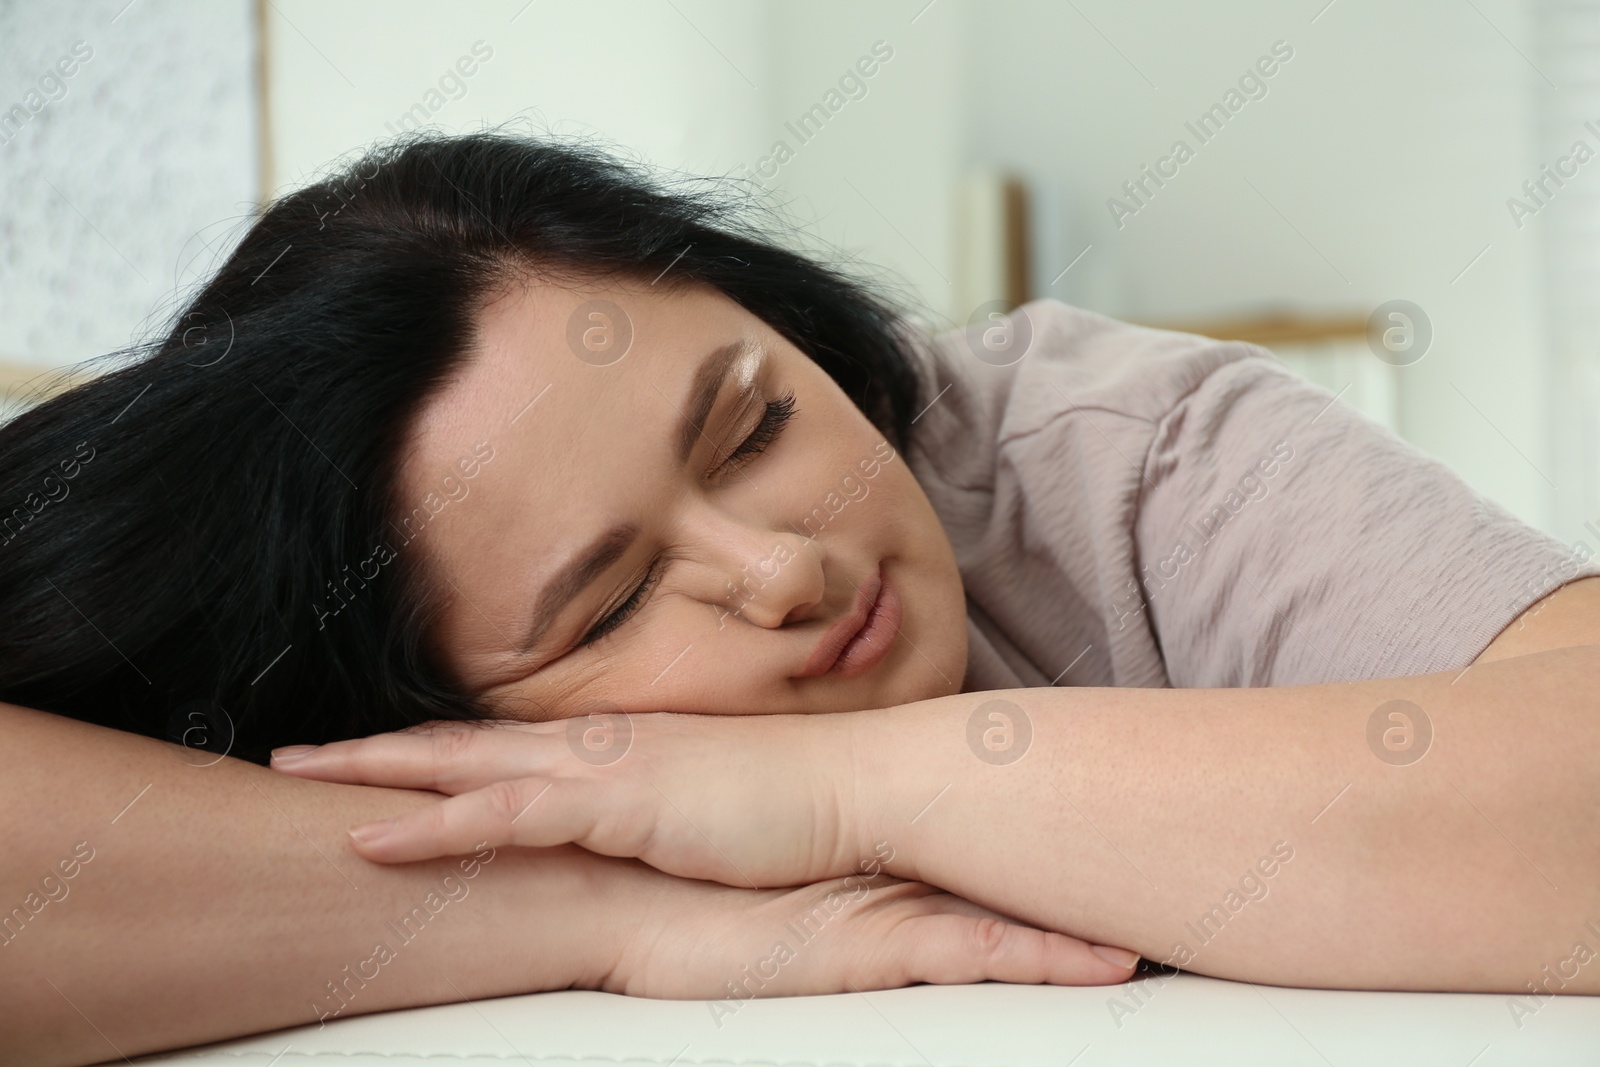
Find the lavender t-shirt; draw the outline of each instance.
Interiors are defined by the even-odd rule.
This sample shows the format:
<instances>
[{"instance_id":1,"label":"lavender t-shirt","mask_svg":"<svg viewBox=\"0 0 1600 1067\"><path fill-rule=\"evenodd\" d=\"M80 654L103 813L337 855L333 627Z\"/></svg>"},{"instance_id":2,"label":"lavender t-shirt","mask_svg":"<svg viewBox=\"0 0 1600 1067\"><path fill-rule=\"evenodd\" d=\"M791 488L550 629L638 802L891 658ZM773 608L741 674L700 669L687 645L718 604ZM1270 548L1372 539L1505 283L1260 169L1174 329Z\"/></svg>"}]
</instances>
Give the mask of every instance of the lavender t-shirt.
<instances>
[{"instance_id":1,"label":"lavender t-shirt","mask_svg":"<svg viewBox=\"0 0 1600 1067\"><path fill-rule=\"evenodd\" d=\"M1466 666L1529 604L1576 577L1600 574L1600 562L1529 526L1470 488L1448 467L1285 368L1266 348L1128 324L1052 300L1030 301L1001 322L933 336L907 325L935 380L932 404L918 417L906 458L950 536L966 589L970 653L963 691L1042 686L1236 687L1305 684L1418 674Z\"/></svg>"}]
</instances>

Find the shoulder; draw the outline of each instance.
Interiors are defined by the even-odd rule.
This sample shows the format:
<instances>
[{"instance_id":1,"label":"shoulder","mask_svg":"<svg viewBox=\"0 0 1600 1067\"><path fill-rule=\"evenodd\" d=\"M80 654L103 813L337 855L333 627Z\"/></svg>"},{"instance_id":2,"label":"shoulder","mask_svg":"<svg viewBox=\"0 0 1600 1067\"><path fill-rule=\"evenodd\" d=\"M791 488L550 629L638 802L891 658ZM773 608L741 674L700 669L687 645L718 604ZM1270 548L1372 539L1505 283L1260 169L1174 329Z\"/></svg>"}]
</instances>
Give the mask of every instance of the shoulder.
<instances>
[{"instance_id":1,"label":"shoulder","mask_svg":"<svg viewBox=\"0 0 1600 1067\"><path fill-rule=\"evenodd\" d=\"M926 371L929 401L914 429L914 450L941 471L988 465L997 449L1046 428L1100 415L1095 429L1116 428L1121 434L1149 438L1158 423L1219 368L1242 361L1288 373L1270 352L1253 345L1131 324L1051 298L1026 302L1006 316L935 334L920 325L907 323L913 345Z\"/></svg>"}]
</instances>

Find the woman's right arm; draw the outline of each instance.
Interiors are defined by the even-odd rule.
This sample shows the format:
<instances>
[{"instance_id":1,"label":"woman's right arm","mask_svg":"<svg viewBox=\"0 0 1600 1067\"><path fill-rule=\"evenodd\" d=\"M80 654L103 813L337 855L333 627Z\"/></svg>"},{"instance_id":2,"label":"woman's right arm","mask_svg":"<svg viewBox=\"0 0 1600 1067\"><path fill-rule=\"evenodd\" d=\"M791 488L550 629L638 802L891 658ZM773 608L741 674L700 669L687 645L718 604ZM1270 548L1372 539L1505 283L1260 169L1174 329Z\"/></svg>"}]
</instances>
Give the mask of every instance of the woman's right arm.
<instances>
[{"instance_id":1,"label":"woman's right arm","mask_svg":"<svg viewBox=\"0 0 1600 1067\"><path fill-rule=\"evenodd\" d=\"M5 812L0 883L0 1061L81 1064L317 1021L322 1012L347 1014L595 982L606 970L602 932L573 920L572 905L598 876L599 868L572 855L501 850L467 879L458 859L383 869L358 858L341 838L352 814L404 811L429 801L426 793L372 788L287 788L286 776L212 754L8 705L0 705L0 804ZM395 957L377 968L367 962L380 942L389 945Z\"/></svg>"},{"instance_id":2,"label":"woman's right arm","mask_svg":"<svg viewBox=\"0 0 1600 1067\"><path fill-rule=\"evenodd\" d=\"M391 866L367 863L351 849L346 827L434 803L436 793L321 783L135 735L0 703L0 857L0 1064L84 1064L374 1011L571 987L662 997L713 999L884 988L924 981L1108 982L1126 979L1126 971L1086 971L1078 941L993 919L994 913L921 884L878 875L775 890L740 889L665 876L636 861L601 857L576 848L483 850L478 856ZM795 918L822 914L830 931L779 964L771 961L774 942Z\"/></svg>"}]
</instances>

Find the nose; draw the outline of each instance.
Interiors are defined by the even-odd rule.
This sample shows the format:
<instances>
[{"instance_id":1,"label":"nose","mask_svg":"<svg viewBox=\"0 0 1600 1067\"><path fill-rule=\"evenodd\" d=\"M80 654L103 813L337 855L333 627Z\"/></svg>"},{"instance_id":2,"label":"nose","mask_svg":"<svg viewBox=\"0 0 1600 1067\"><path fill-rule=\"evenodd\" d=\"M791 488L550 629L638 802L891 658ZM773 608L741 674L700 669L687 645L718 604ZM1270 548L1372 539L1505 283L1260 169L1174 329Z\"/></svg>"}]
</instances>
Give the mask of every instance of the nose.
<instances>
[{"instance_id":1,"label":"nose","mask_svg":"<svg viewBox=\"0 0 1600 1067\"><path fill-rule=\"evenodd\" d=\"M776 531L765 525L747 525L724 518L708 540L710 571L718 585L711 598L721 611L760 626L773 629L806 616L823 599L825 587L823 563L826 554L820 543L788 530Z\"/></svg>"}]
</instances>

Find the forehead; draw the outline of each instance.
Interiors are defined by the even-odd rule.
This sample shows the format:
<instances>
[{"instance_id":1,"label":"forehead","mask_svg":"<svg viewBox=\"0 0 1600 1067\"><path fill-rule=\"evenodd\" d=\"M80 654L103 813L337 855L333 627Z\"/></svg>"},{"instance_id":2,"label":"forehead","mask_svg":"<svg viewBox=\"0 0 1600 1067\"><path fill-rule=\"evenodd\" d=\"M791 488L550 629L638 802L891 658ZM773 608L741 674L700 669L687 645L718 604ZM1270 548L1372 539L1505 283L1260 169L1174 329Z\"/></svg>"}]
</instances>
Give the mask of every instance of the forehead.
<instances>
[{"instance_id":1,"label":"forehead","mask_svg":"<svg viewBox=\"0 0 1600 1067\"><path fill-rule=\"evenodd\" d=\"M742 310L717 291L705 286L659 287L632 281L581 283L521 278L491 293L476 315L470 348L460 367L433 392L412 423L402 464L402 484L441 475L478 442L512 438L544 438L550 463L581 449L585 439L612 433L619 422L658 422L671 413L709 338L735 327Z\"/></svg>"},{"instance_id":2,"label":"forehead","mask_svg":"<svg viewBox=\"0 0 1600 1067\"><path fill-rule=\"evenodd\" d=\"M421 504L431 516L418 548L453 575L482 566L517 567L518 546L586 540L615 517L637 510L638 498L674 466L689 384L710 349L753 332L750 314L712 287L687 285L671 288L639 282L583 284L521 279L489 296L475 319L475 336L463 364L430 395L411 425L399 470L397 506L402 517Z\"/></svg>"}]
</instances>

